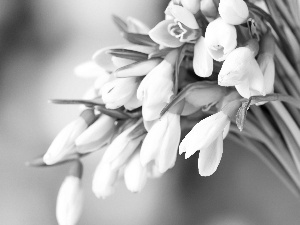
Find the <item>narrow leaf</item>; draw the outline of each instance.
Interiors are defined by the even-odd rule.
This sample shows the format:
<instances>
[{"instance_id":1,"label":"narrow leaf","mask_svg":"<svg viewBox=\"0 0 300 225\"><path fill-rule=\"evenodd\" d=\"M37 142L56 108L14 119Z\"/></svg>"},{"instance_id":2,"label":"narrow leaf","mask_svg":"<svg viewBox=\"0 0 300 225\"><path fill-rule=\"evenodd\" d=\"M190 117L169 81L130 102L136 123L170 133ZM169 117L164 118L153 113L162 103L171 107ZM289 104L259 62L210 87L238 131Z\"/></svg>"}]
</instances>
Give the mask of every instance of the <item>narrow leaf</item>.
<instances>
[{"instance_id":1,"label":"narrow leaf","mask_svg":"<svg viewBox=\"0 0 300 225\"><path fill-rule=\"evenodd\" d=\"M148 36L150 35L134 33L126 32L122 32L122 34L121 35L128 41L134 44L143 45L152 46L156 47L158 45Z\"/></svg>"},{"instance_id":2,"label":"narrow leaf","mask_svg":"<svg viewBox=\"0 0 300 225\"><path fill-rule=\"evenodd\" d=\"M99 105L103 106L104 104L102 100L102 99L95 100L91 100L75 99L53 99L49 100L50 103L57 104L83 104L89 107L93 106L97 106Z\"/></svg>"},{"instance_id":3,"label":"narrow leaf","mask_svg":"<svg viewBox=\"0 0 300 225\"><path fill-rule=\"evenodd\" d=\"M106 53L116 57L128 59L136 61L142 61L148 59L148 55L144 53L132 50L124 49L109 49L111 50L107 50Z\"/></svg>"},{"instance_id":4,"label":"narrow leaf","mask_svg":"<svg viewBox=\"0 0 300 225\"><path fill-rule=\"evenodd\" d=\"M127 32L128 28L126 22L124 21L119 17L115 15L112 16L114 22L121 32Z\"/></svg>"}]
</instances>

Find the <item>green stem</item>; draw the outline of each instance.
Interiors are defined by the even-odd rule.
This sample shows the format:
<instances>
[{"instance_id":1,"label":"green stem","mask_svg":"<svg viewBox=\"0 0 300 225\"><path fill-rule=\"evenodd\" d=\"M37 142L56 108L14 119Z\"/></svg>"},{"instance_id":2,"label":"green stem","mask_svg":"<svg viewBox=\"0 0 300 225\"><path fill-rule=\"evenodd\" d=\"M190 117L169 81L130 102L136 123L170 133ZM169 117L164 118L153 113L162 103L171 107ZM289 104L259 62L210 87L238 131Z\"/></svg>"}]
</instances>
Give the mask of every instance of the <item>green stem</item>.
<instances>
[{"instance_id":1,"label":"green stem","mask_svg":"<svg viewBox=\"0 0 300 225\"><path fill-rule=\"evenodd\" d=\"M268 150L264 145L254 140L250 140L241 135L237 133L236 135L231 134L227 136L239 145L243 147L245 147L253 153L264 162L278 178L285 184L296 197L299 197L300 193L299 187L296 184L291 178L287 172L273 155Z\"/></svg>"},{"instance_id":2,"label":"green stem","mask_svg":"<svg viewBox=\"0 0 300 225\"><path fill-rule=\"evenodd\" d=\"M270 109L271 114L277 124L280 129L280 131L289 149L296 166L300 174L300 154L299 147L296 142L288 127L284 122L277 112L277 111ZM271 108L270 106L267 108Z\"/></svg>"},{"instance_id":3,"label":"green stem","mask_svg":"<svg viewBox=\"0 0 300 225\"><path fill-rule=\"evenodd\" d=\"M259 139L267 146L277 159L287 171L290 175L297 185L299 188L300 186L300 177L297 169L295 166L291 157L285 149L285 147L281 142L277 141L276 144L274 143L275 139L270 140L259 128L250 123L249 122L245 128L245 130L247 130L254 136Z\"/></svg>"},{"instance_id":4,"label":"green stem","mask_svg":"<svg viewBox=\"0 0 300 225\"><path fill-rule=\"evenodd\" d=\"M300 109L300 100L299 100L288 95L278 94L280 93L275 93L273 94L269 94L265 96L251 96L249 99L249 104L261 102L268 101L280 101L288 103L299 109ZM242 101L248 100L246 99L242 99Z\"/></svg>"},{"instance_id":5,"label":"green stem","mask_svg":"<svg viewBox=\"0 0 300 225\"><path fill-rule=\"evenodd\" d=\"M281 102L273 102L271 103L274 108L279 115L285 123L289 129L292 135L296 141L298 145L299 150L300 148L300 130L298 126L297 126L295 122L292 118L289 113L286 109Z\"/></svg>"}]
</instances>

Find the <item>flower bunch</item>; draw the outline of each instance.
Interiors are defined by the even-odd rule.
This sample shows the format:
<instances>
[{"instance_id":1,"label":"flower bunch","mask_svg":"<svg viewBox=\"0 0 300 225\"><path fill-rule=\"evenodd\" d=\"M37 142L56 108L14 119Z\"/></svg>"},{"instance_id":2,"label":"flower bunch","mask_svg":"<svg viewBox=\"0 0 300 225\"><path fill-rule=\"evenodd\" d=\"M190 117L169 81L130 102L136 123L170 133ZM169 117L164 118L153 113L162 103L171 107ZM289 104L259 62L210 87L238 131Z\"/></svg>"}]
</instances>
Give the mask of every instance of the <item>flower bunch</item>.
<instances>
[{"instance_id":1,"label":"flower bunch","mask_svg":"<svg viewBox=\"0 0 300 225\"><path fill-rule=\"evenodd\" d=\"M114 15L113 19L128 44L103 48L94 53L91 60L76 67L75 72L81 78L95 78L94 85L90 88L82 99L65 99L51 100L57 104L82 104L80 116L68 125L57 135L44 156L29 163L34 166L43 166L70 163L80 164L80 158L92 155L96 151L102 151L103 155L94 173L92 189L97 197L106 198L114 192L117 182L123 178L127 188L133 192L141 192L148 178L159 177L175 165L178 152L188 158L199 150L198 167L200 176L211 176L219 166L223 151L223 138L228 137L244 146L262 158L296 194L300 194L300 118L299 114L300 58L300 22L296 19L299 14L293 2L285 6L280 5L280 0L273 3L261 1L223 0L171 0L165 11L165 19L151 29L137 19L131 18L124 20ZM82 202L82 193L79 182L82 172L77 172L81 175L66 179L59 193L57 205L57 216L59 224L75 224L78 220ZM293 12L293 19L287 19L286 10ZM182 130L190 131L185 137L181 137ZM274 18L278 13L284 18ZM279 26L284 27L284 31L279 30Z\"/></svg>"}]
</instances>

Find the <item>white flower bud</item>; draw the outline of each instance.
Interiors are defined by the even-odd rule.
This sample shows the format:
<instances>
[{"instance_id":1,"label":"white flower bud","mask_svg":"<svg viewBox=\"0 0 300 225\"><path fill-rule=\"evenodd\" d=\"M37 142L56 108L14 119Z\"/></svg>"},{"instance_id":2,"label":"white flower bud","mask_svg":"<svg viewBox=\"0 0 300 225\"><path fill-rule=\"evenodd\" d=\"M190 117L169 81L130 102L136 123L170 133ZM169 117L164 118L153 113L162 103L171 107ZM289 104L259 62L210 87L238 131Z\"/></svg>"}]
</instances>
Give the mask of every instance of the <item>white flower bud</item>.
<instances>
[{"instance_id":1,"label":"white flower bud","mask_svg":"<svg viewBox=\"0 0 300 225\"><path fill-rule=\"evenodd\" d=\"M201 12L202 12L204 16L211 18L216 18L218 14L218 11L217 6L214 1L215 0L201 0L200 5Z\"/></svg>"},{"instance_id":2,"label":"white flower bud","mask_svg":"<svg viewBox=\"0 0 300 225\"><path fill-rule=\"evenodd\" d=\"M219 11L220 15L225 22L232 25L238 25L244 23L247 19L249 15L249 11L247 6L245 2L242 0L220 0L219 7Z\"/></svg>"},{"instance_id":3,"label":"white flower bud","mask_svg":"<svg viewBox=\"0 0 300 225\"><path fill-rule=\"evenodd\" d=\"M75 225L78 221L82 212L83 200L83 191L82 187L81 180L79 177L71 176L67 176L62 184L58 194L56 206L56 217L59 225Z\"/></svg>"},{"instance_id":4,"label":"white flower bud","mask_svg":"<svg viewBox=\"0 0 300 225\"><path fill-rule=\"evenodd\" d=\"M76 147L76 151L80 153L84 153L88 152L92 149L98 149L103 146L109 141L113 134L115 129L115 119L111 117L104 114L102 114L99 118L82 133L75 141Z\"/></svg>"},{"instance_id":5,"label":"white flower bud","mask_svg":"<svg viewBox=\"0 0 300 225\"><path fill-rule=\"evenodd\" d=\"M205 34L205 43L208 50L213 59L217 61L221 61L225 60L228 54L236 48L237 44L237 35L236 28L232 25L226 23L222 18L218 18L210 23L207 27Z\"/></svg>"},{"instance_id":6,"label":"white flower bud","mask_svg":"<svg viewBox=\"0 0 300 225\"><path fill-rule=\"evenodd\" d=\"M169 102L171 97L173 94L173 79L174 67L178 52L177 50L172 50L166 57L162 62L151 71L145 77L140 84L137 91L137 98L143 102L143 118L148 121L158 119L160 112L165 105Z\"/></svg>"},{"instance_id":7,"label":"white flower bud","mask_svg":"<svg viewBox=\"0 0 300 225\"><path fill-rule=\"evenodd\" d=\"M75 153L75 141L76 139L87 127L88 126L85 120L81 117L79 117L79 118L69 124L62 130L61 130L51 144L48 150L44 156L43 158L44 162L48 165L50 165L54 164L58 162L68 155L68 154Z\"/></svg>"}]
</instances>

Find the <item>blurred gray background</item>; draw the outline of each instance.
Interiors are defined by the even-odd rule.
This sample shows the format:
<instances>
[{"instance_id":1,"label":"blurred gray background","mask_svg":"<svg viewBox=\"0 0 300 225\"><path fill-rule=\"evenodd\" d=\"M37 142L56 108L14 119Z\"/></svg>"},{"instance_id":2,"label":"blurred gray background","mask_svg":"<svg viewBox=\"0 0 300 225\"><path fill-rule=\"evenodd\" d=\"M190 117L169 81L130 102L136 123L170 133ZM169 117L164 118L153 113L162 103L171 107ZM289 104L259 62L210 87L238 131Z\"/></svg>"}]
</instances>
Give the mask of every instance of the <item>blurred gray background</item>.
<instances>
[{"instance_id":1,"label":"blurred gray background","mask_svg":"<svg viewBox=\"0 0 300 225\"><path fill-rule=\"evenodd\" d=\"M49 168L26 168L24 162L44 153L59 130L78 115L78 108L74 106L61 106L48 104L47 100L53 98L80 98L92 81L80 79L74 76L73 69L76 65L89 59L94 52L104 46L124 43L111 20L111 13L125 18L129 16L136 17L152 27L163 18L163 12L168 1L156 0L148 1L130 0L126 1L116 0L105 1L101 0L29 0L25 1L11 0L0 0L0 130L0 200L0 225L46 225L56 224L55 209L57 192L68 170L68 166ZM198 175L196 154L188 160L184 160L183 156L179 156L175 168L167 172L162 178L148 181L146 188L139 194L133 194L126 190L125 185L119 184L116 194L105 200L98 200L90 190L93 172L99 160L99 153L85 159L84 184L86 198L83 215L79 223L91 225L102 224L148 225L152 224L253 225L295 225L300 224L300 203L266 166L247 150L226 141L223 158L217 172L211 177L203 178Z\"/></svg>"}]
</instances>

